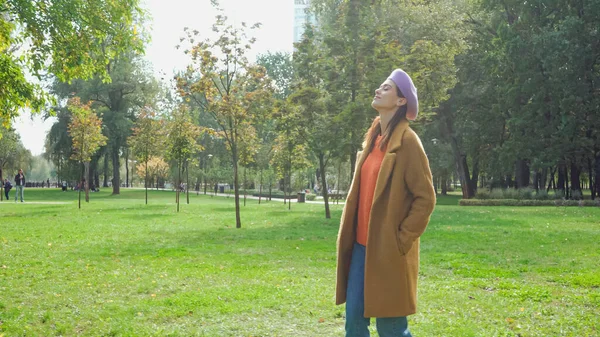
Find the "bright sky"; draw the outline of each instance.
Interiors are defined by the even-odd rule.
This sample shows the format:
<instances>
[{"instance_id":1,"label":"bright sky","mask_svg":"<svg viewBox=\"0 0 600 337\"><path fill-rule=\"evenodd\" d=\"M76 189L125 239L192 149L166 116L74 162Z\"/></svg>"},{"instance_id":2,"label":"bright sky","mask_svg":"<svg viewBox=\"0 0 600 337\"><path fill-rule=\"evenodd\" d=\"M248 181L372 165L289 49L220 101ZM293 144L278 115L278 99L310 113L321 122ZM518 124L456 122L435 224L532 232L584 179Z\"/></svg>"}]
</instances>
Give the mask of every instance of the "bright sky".
<instances>
[{"instance_id":1,"label":"bright sky","mask_svg":"<svg viewBox=\"0 0 600 337\"><path fill-rule=\"evenodd\" d=\"M146 59L153 64L155 73L164 72L171 75L175 69L183 69L188 63L188 59L182 49L178 50L174 48L179 42L179 38L184 36L183 27L200 30L200 34L211 34L211 27L217 12L210 6L210 0L142 0L151 17L150 24L151 41L146 50ZM256 55L270 51L292 52L293 34L294 0L220 0L221 5L232 24L239 26L243 21L250 25L259 22L263 24L261 28L253 33L258 40L249 56L253 60ZM52 118L44 122L39 116L32 119L30 114L24 113L14 122L14 126L20 134L24 146L30 150L33 155L40 155L44 150L44 142L46 134L55 120Z\"/></svg>"}]
</instances>

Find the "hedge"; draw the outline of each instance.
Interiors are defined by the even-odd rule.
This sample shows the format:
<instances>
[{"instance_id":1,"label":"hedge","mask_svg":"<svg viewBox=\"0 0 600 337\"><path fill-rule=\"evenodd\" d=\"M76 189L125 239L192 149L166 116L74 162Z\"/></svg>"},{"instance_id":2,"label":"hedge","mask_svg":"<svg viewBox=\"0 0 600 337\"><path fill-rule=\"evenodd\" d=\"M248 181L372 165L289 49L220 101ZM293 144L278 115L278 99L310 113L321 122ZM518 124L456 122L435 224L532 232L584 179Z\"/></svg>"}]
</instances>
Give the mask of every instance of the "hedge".
<instances>
[{"instance_id":1,"label":"hedge","mask_svg":"<svg viewBox=\"0 0 600 337\"><path fill-rule=\"evenodd\" d=\"M600 207L600 200L565 200L561 199L553 200L528 200L506 199L462 199L458 202L460 206L583 206L591 206Z\"/></svg>"}]
</instances>

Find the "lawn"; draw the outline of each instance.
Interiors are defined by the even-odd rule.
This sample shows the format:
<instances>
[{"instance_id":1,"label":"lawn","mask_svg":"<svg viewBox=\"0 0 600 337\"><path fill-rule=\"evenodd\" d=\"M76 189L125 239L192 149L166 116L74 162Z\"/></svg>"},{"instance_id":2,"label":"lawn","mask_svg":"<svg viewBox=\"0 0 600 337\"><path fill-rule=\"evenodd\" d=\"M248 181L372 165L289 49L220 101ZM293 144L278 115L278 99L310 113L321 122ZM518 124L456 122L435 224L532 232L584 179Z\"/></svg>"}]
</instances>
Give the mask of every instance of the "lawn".
<instances>
[{"instance_id":1,"label":"lawn","mask_svg":"<svg viewBox=\"0 0 600 337\"><path fill-rule=\"evenodd\" d=\"M293 203L291 211L280 201L258 203L250 199L242 210L243 229L236 229L233 198L190 195L190 204L182 204L180 213L176 212L174 192L150 191L148 206L143 203L144 191L123 189L120 196L110 196L109 190L91 194L92 201L77 208L76 193L56 190L25 189L25 204L3 201L0 208L0 336L343 336L344 306L334 306L335 264L335 243L342 205L332 205L332 219L325 219L322 205ZM419 312L408 319L414 337L450 336L454 337L483 336L600 336L600 208L558 207L458 207L456 195L440 199L429 226L421 241L421 271L419 293Z\"/></svg>"}]
</instances>

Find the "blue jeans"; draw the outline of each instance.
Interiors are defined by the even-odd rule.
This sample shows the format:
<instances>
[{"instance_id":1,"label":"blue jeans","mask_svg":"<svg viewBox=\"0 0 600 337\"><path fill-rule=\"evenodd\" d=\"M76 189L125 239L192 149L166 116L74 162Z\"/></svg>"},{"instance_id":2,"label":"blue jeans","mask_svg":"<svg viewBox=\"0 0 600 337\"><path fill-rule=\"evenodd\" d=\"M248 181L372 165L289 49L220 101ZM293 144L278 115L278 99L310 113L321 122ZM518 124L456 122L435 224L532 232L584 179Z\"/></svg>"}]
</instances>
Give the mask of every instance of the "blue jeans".
<instances>
[{"instance_id":1,"label":"blue jeans","mask_svg":"<svg viewBox=\"0 0 600 337\"><path fill-rule=\"evenodd\" d=\"M15 203L18 199L19 195L20 192L20 201L22 202L24 201L23 194L24 186L20 185L16 185L15 190L16 188L15 197Z\"/></svg>"},{"instance_id":2,"label":"blue jeans","mask_svg":"<svg viewBox=\"0 0 600 337\"><path fill-rule=\"evenodd\" d=\"M355 242L353 249L348 280L346 298L346 337L370 337L368 326L370 325L370 318L364 318L364 288L366 247ZM377 331L380 337L412 337L408 329L407 317L392 317L390 318L376 318L376 323Z\"/></svg>"}]
</instances>

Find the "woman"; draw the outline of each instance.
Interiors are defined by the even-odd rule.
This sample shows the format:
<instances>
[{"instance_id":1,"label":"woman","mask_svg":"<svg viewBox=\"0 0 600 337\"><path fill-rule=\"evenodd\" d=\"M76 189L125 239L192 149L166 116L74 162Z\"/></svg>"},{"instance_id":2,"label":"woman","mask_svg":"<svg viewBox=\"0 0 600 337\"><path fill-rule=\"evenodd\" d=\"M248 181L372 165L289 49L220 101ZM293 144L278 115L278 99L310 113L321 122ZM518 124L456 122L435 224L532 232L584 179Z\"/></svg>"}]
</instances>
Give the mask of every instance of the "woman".
<instances>
[{"instance_id":1,"label":"woman","mask_svg":"<svg viewBox=\"0 0 600 337\"><path fill-rule=\"evenodd\" d=\"M337 273L336 304L346 303L346 336L369 336L370 317L376 317L376 326L380 337L410 336L406 316L416 313L417 291L417 281L419 262L419 238L426 228L435 204L435 196L429 164L420 140L407 121L416 119L418 112L418 102L417 91L410 77L402 69L396 69L376 91L372 106L379 114L366 134L362 152L358 153L356 169L342 216L337 245Z\"/></svg>"}]
</instances>

